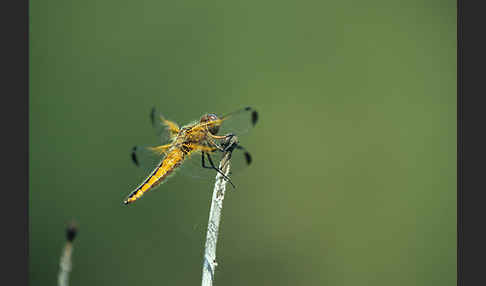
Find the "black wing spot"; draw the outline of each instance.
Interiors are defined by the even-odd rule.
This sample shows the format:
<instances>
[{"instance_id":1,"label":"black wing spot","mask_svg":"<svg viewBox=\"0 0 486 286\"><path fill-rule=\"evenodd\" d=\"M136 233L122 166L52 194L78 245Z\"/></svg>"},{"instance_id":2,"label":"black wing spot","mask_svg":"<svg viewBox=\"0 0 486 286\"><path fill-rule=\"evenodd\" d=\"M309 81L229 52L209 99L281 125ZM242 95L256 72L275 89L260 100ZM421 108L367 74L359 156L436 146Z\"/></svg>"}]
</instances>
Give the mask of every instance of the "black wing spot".
<instances>
[{"instance_id":1,"label":"black wing spot","mask_svg":"<svg viewBox=\"0 0 486 286\"><path fill-rule=\"evenodd\" d=\"M139 163L136 155L137 147L138 146L134 146L132 149L132 151L131 156L132 160L136 166L139 166Z\"/></svg>"},{"instance_id":2,"label":"black wing spot","mask_svg":"<svg viewBox=\"0 0 486 286\"><path fill-rule=\"evenodd\" d=\"M154 127L155 124L155 107L152 107L150 115L151 122Z\"/></svg>"},{"instance_id":3,"label":"black wing spot","mask_svg":"<svg viewBox=\"0 0 486 286\"><path fill-rule=\"evenodd\" d=\"M258 119L258 113L257 111L253 111L251 116L253 117L251 118L253 126L257 123Z\"/></svg>"},{"instance_id":4,"label":"black wing spot","mask_svg":"<svg viewBox=\"0 0 486 286\"><path fill-rule=\"evenodd\" d=\"M245 107L244 110L247 111L251 110L253 108L249 107Z\"/></svg>"},{"instance_id":5,"label":"black wing spot","mask_svg":"<svg viewBox=\"0 0 486 286\"><path fill-rule=\"evenodd\" d=\"M245 152L244 154L245 156L246 162L249 166L251 164L252 160L252 159L251 155L247 152Z\"/></svg>"}]
</instances>

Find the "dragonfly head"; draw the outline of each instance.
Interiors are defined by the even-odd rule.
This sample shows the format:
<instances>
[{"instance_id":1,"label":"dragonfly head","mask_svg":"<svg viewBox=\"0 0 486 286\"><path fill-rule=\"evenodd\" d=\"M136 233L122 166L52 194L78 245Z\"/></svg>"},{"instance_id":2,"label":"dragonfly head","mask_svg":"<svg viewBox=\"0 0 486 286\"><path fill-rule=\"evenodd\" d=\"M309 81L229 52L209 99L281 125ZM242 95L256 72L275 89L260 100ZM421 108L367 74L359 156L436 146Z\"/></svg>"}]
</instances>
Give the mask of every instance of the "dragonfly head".
<instances>
[{"instance_id":1,"label":"dragonfly head","mask_svg":"<svg viewBox=\"0 0 486 286\"><path fill-rule=\"evenodd\" d=\"M216 114L206 114L202 116L200 120L200 123L204 123L214 121L220 120ZM214 135L216 135L218 132L220 127L219 124L210 124L212 125L208 125L208 130Z\"/></svg>"}]
</instances>

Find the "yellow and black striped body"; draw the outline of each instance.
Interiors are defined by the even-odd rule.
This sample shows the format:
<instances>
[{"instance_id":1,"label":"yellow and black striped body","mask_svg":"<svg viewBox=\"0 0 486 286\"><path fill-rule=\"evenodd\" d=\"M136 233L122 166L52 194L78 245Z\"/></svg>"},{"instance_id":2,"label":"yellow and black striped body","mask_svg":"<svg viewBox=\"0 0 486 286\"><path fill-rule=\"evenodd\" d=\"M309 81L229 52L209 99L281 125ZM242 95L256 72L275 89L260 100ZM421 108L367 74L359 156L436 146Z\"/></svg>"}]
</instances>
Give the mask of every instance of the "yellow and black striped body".
<instances>
[{"instance_id":1,"label":"yellow and black striped body","mask_svg":"<svg viewBox=\"0 0 486 286\"><path fill-rule=\"evenodd\" d=\"M165 153L166 155L155 169L146 179L143 183L128 195L124 202L125 205L132 203L142 197L145 193L164 182L183 162L186 158L197 151L210 153L216 150L216 147L206 145L207 127L203 127L199 124L193 124L193 125L179 129L171 144L150 148L154 151L161 154ZM175 130L172 132L175 134Z\"/></svg>"},{"instance_id":2,"label":"yellow and black striped body","mask_svg":"<svg viewBox=\"0 0 486 286\"><path fill-rule=\"evenodd\" d=\"M124 204L129 204L135 201L141 197L147 192L160 184L180 166L184 160L193 150L189 148L173 148L169 151L165 157L155 169L140 186L135 189L127 198L124 202Z\"/></svg>"}]
</instances>

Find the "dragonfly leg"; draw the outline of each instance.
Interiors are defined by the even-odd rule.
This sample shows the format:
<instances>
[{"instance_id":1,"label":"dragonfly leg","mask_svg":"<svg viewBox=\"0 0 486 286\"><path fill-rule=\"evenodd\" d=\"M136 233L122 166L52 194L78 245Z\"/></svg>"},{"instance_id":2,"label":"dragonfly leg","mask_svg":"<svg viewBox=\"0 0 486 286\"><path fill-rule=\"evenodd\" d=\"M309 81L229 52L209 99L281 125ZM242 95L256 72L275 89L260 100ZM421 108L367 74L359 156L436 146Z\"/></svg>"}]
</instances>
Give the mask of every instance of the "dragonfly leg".
<instances>
[{"instance_id":1,"label":"dragonfly leg","mask_svg":"<svg viewBox=\"0 0 486 286\"><path fill-rule=\"evenodd\" d=\"M232 151L237 143L237 138L234 134L230 133L226 135L222 135L220 136L211 134L210 132L207 133L209 141L216 146L216 148L223 152ZM221 144L217 144L214 140L223 140Z\"/></svg>"},{"instance_id":2,"label":"dragonfly leg","mask_svg":"<svg viewBox=\"0 0 486 286\"><path fill-rule=\"evenodd\" d=\"M214 167L208 166L205 165L205 154L204 152L200 153L202 154L201 159L202 157L202 167L205 168L210 169L214 169Z\"/></svg>"},{"instance_id":3,"label":"dragonfly leg","mask_svg":"<svg viewBox=\"0 0 486 286\"><path fill-rule=\"evenodd\" d=\"M226 176L219 168L215 167L215 166L209 154L203 152L202 155L202 164L203 168L208 168L216 170L219 173L235 188L235 186L232 182L231 179ZM206 155L211 166L212 167L209 167L205 166L204 158L204 154L206 154Z\"/></svg>"}]
</instances>

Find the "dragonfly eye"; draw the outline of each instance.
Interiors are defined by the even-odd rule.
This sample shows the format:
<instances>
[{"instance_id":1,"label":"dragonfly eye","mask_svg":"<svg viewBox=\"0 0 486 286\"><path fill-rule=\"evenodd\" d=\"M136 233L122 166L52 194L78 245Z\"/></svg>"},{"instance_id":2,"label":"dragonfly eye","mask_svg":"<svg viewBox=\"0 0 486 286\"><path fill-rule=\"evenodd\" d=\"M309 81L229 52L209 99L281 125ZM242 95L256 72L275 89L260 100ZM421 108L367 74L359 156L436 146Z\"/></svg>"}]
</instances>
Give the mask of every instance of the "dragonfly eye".
<instances>
[{"instance_id":1,"label":"dragonfly eye","mask_svg":"<svg viewBox=\"0 0 486 286\"><path fill-rule=\"evenodd\" d=\"M201 117L200 122L201 123L209 122L218 120L219 119L217 115L215 114L206 114ZM215 135L218 133L219 129L219 125L213 124L215 125L212 125L208 126L209 131L214 135Z\"/></svg>"}]
</instances>

